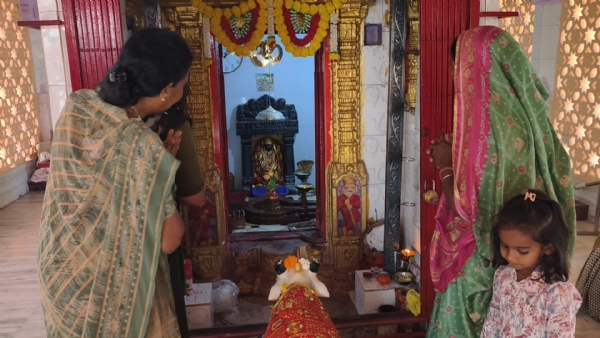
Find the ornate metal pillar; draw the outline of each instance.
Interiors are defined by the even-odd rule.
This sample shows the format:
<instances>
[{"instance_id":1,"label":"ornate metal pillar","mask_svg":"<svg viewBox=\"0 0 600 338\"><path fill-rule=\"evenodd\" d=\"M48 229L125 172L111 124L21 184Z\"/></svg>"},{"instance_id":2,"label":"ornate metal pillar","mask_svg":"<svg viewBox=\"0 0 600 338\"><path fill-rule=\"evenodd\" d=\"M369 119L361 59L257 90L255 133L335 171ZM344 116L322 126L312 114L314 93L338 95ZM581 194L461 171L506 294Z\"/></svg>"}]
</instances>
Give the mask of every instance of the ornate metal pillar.
<instances>
[{"instance_id":1,"label":"ornate metal pillar","mask_svg":"<svg viewBox=\"0 0 600 338\"><path fill-rule=\"evenodd\" d=\"M391 19L390 42L390 66L388 108L386 174L385 208L386 214L384 236L384 269L393 273L396 269L394 257L395 251L400 249L400 243L404 243L404 226L400 220L401 196L402 163L403 151L403 134L405 107L405 82L406 38L408 11L408 0L392 1L390 5Z\"/></svg>"},{"instance_id":2,"label":"ornate metal pillar","mask_svg":"<svg viewBox=\"0 0 600 338\"><path fill-rule=\"evenodd\" d=\"M147 28L153 28L161 26L161 18L159 14L159 0L144 0L144 14Z\"/></svg>"}]
</instances>

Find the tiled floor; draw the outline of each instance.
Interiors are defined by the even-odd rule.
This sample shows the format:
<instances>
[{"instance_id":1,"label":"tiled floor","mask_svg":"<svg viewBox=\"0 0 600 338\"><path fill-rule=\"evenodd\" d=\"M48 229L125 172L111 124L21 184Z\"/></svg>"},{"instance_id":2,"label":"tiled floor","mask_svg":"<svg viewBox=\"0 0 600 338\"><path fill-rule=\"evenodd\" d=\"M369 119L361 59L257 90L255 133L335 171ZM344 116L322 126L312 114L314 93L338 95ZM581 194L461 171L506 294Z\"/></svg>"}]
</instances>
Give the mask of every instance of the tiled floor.
<instances>
[{"instance_id":1,"label":"tiled floor","mask_svg":"<svg viewBox=\"0 0 600 338\"><path fill-rule=\"evenodd\" d=\"M30 193L7 207L0 211L0 338L31 338L46 337L37 282L36 261L38 245L38 233L43 193ZM574 284L584 263L590 252L595 239L594 237L578 237L574 258L571 280ZM600 323L596 322L583 313L578 315L576 338L596 337L600 331ZM581 224L583 228L590 224Z\"/></svg>"}]
</instances>

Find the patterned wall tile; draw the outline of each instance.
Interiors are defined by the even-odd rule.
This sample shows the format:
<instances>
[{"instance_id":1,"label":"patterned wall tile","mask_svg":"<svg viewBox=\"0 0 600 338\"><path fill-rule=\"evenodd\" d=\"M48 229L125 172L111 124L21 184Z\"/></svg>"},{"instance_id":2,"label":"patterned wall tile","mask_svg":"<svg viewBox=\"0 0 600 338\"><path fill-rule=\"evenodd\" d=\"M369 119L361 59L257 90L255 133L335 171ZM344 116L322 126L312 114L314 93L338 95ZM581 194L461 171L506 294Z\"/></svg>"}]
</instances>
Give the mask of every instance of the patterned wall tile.
<instances>
[{"instance_id":1,"label":"patterned wall tile","mask_svg":"<svg viewBox=\"0 0 600 338\"><path fill-rule=\"evenodd\" d=\"M385 173L386 153L386 135L379 135L377 136L365 136L364 138L363 157L367 168L369 184L384 184L386 172Z\"/></svg>"},{"instance_id":2,"label":"patterned wall tile","mask_svg":"<svg viewBox=\"0 0 600 338\"><path fill-rule=\"evenodd\" d=\"M382 45L376 46L364 46L363 49L364 68L363 83L364 85L383 84L388 84L389 60L389 32L382 32Z\"/></svg>"},{"instance_id":3,"label":"patterned wall tile","mask_svg":"<svg viewBox=\"0 0 600 338\"><path fill-rule=\"evenodd\" d=\"M364 89L363 120L364 130L364 136L381 135L387 135L387 109L388 85L366 85Z\"/></svg>"},{"instance_id":4,"label":"patterned wall tile","mask_svg":"<svg viewBox=\"0 0 600 338\"><path fill-rule=\"evenodd\" d=\"M385 184L368 184L368 202L369 208L368 213L368 217L372 217L376 220L383 219L385 212L385 205L384 201L385 197Z\"/></svg>"},{"instance_id":5,"label":"patterned wall tile","mask_svg":"<svg viewBox=\"0 0 600 338\"><path fill-rule=\"evenodd\" d=\"M66 78L64 66L63 49L61 35L61 31L59 27L42 27L41 31L43 40L43 46L45 57L46 72L49 85L66 85Z\"/></svg>"}]
</instances>

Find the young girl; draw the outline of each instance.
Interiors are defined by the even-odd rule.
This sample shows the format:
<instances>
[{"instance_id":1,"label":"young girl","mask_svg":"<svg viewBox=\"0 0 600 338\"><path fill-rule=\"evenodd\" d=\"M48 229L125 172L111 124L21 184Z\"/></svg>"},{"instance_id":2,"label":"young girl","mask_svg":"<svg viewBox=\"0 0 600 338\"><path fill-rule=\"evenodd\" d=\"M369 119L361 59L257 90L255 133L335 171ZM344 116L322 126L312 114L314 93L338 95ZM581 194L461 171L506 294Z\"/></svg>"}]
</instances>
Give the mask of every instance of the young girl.
<instances>
[{"instance_id":1,"label":"young girl","mask_svg":"<svg viewBox=\"0 0 600 338\"><path fill-rule=\"evenodd\" d=\"M493 240L493 265L497 269L494 280L492 303L480 337L508 338L513 337L575 337L576 314L583 300L573 285L568 282L569 272L567 257L570 230L565 222L561 206L541 191L529 190L509 201L501 211L492 230Z\"/></svg>"}]
</instances>

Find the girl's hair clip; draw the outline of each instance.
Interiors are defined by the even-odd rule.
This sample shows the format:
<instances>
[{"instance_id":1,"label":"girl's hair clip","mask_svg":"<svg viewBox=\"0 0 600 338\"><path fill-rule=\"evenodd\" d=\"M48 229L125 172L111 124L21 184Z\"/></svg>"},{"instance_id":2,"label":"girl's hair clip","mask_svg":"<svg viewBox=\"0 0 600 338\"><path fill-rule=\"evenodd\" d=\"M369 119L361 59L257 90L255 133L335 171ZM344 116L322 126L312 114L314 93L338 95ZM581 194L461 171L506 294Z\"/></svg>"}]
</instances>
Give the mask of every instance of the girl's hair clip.
<instances>
[{"instance_id":1,"label":"girl's hair clip","mask_svg":"<svg viewBox=\"0 0 600 338\"><path fill-rule=\"evenodd\" d=\"M536 194L531 192L526 191L525 194L524 200L530 199L532 201L530 202L535 202L536 196Z\"/></svg>"}]
</instances>

